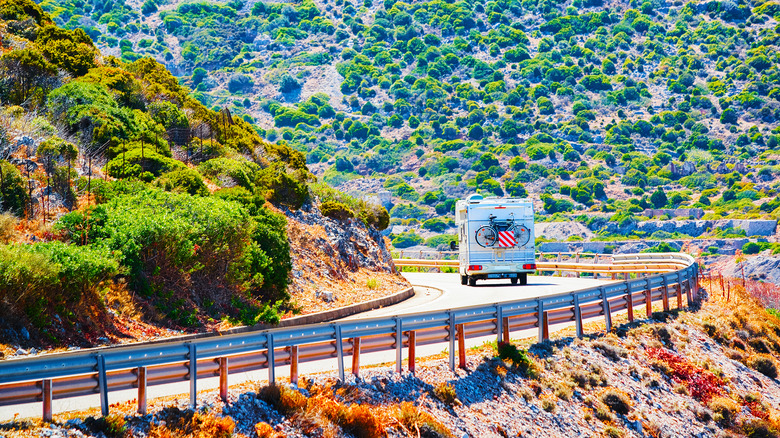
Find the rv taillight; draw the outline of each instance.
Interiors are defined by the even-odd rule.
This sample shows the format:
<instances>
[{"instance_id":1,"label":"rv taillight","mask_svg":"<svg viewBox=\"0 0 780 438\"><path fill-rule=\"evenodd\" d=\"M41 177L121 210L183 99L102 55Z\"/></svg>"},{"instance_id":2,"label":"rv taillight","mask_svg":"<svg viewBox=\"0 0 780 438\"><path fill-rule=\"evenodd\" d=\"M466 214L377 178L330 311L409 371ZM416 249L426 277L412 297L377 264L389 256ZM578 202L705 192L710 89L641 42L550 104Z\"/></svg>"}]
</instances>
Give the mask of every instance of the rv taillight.
<instances>
[{"instance_id":1,"label":"rv taillight","mask_svg":"<svg viewBox=\"0 0 780 438\"><path fill-rule=\"evenodd\" d=\"M473 271L477 271L482 270L482 265L469 265L468 268L468 270Z\"/></svg>"},{"instance_id":2,"label":"rv taillight","mask_svg":"<svg viewBox=\"0 0 780 438\"><path fill-rule=\"evenodd\" d=\"M524 264L523 267L523 269L531 270L535 270L536 269L536 265L534 264Z\"/></svg>"}]
</instances>

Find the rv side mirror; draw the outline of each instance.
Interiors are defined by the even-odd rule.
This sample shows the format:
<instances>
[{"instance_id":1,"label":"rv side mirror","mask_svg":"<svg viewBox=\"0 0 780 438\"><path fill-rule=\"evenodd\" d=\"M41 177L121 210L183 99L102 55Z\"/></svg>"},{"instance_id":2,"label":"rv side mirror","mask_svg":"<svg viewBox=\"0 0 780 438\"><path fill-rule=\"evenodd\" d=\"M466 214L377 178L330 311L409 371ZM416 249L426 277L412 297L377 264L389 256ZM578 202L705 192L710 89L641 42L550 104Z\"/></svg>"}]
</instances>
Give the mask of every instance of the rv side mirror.
<instances>
[{"instance_id":1,"label":"rv side mirror","mask_svg":"<svg viewBox=\"0 0 780 438\"><path fill-rule=\"evenodd\" d=\"M458 250L458 246L456 242L457 241L451 241L450 244L450 248L452 251L456 251Z\"/></svg>"}]
</instances>

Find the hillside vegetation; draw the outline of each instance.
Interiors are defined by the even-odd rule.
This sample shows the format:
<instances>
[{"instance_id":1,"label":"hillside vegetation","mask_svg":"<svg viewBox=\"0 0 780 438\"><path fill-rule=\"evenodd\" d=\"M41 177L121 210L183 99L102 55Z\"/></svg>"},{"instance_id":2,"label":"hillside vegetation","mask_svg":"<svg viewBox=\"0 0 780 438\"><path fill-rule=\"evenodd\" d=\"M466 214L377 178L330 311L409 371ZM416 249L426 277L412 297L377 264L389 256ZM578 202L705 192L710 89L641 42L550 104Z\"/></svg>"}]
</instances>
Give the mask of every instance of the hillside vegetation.
<instances>
[{"instance_id":1,"label":"hillside vegetation","mask_svg":"<svg viewBox=\"0 0 780 438\"><path fill-rule=\"evenodd\" d=\"M42 4L62 26L85 29L105 49L129 61L151 55L177 72L205 106L229 106L232 112L258 124L260 136L304 152L311 170L331 184L356 193L391 192L392 224L420 227L429 235L451 226L424 222L452 211L455 200L474 191L495 195L524 196L531 193L544 217L598 211L618 222L636 219L647 208L703 208L707 217L777 217L778 129L778 3L771 1L633 1L572 0L563 2L504 0L443 2L439 0L399 1L310 0L299 2L163 2L147 0L139 12L124 2L105 3L47 0Z\"/></svg>"},{"instance_id":2,"label":"hillside vegetation","mask_svg":"<svg viewBox=\"0 0 780 438\"><path fill-rule=\"evenodd\" d=\"M56 26L46 12L29 0L0 1L0 212L0 345L93 344L99 339L122 337L128 323L115 319L117 315L177 330L278 321L281 313L296 310L288 292L293 264L284 211L307 208L321 201L333 206L329 209L372 226L387 226L387 212L335 192L309 189L315 178L307 168L304 155L283 144L271 144L260 137L251 124L227 111L215 112L200 104L164 66L149 58L126 61L102 54L82 29L69 30Z\"/></svg>"}]
</instances>

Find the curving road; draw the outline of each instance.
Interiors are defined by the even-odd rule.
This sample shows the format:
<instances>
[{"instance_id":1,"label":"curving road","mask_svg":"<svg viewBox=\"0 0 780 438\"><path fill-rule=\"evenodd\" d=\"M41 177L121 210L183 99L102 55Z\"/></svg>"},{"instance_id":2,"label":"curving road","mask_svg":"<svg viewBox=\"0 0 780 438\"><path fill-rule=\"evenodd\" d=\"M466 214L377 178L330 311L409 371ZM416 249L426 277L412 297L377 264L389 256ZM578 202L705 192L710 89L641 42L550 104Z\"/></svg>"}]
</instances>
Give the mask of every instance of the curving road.
<instances>
[{"instance_id":1,"label":"curving road","mask_svg":"<svg viewBox=\"0 0 780 438\"><path fill-rule=\"evenodd\" d=\"M344 319L358 319L416 313L426 311L445 310L455 308L540 297L583 289L610 283L613 280L598 280L587 278L540 276L529 276L527 286L511 285L508 279L498 280L480 280L474 288L460 284L460 276L456 273L402 273L415 288L416 296L398 304L352 316Z\"/></svg>"},{"instance_id":2,"label":"curving road","mask_svg":"<svg viewBox=\"0 0 780 438\"><path fill-rule=\"evenodd\" d=\"M415 289L416 295L401 303L352 316L344 319L357 319L407 314L438 310L443 310L557 294L609 283L611 281L562 277L530 276L527 286L510 285L509 280L487 280L478 282L476 287L462 286L458 274L428 273L403 273ZM80 410L100 406L99 397L95 395L53 401L54 414L72 410ZM148 387L149 398L181 394L180 399L185 405L188 398L189 381ZM0 421L11 420L16 413L21 417L41 417L41 402L25 405L0 407ZM299 365L301 375L335 371L337 367L337 358L311 362L304 362ZM361 365L366 365L395 362L395 351L361 354ZM267 381L268 371L263 370L230 375L230 383L235 384L247 381ZM134 400L137 395L136 389L109 393L110 404ZM421 357L446 350L446 344L417 346L417 356ZM218 377L198 380L199 391L218 387ZM483 338L470 338L465 341L468 348L495 339L495 335ZM289 375L289 366L276 366L277 376L283 379ZM512 333L513 338L535 336L534 330ZM344 362L351 361L349 355Z\"/></svg>"}]
</instances>

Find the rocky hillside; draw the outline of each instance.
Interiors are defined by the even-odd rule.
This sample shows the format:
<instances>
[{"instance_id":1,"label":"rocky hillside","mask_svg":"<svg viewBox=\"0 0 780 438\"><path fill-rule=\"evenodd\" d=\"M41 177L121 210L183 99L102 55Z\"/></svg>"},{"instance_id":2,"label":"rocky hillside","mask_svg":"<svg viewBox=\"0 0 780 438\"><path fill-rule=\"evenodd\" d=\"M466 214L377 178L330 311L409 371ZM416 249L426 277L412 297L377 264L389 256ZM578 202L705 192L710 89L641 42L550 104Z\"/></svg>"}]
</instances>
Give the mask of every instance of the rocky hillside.
<instances>
[{"instance_id":1,"label":"rocky hillside","mask_svg":"<svg viewBox=\"0 0 780 438\"><path fill-rule=\"evenodd\" d=\"M393 225L413 226L416 235L396 239L397 248L418 243L420 230L442 233L451 230L437 219L451 211L455 200L475 191L493 195L532 196L542 219L557 214L569 220L589 211L609 212L615 222L648 215L644 211L666 209L688 217L696 207L709 219L776 216L778 117L777 2L760 0L682 2L678 0L524 2L509 0L443 2L439 0L379 1L322 0L298 2L218 1L94 1L46 0L41 4L61 26L84 29L104 51L130 61L149 55L166 64L205 106L229 107L231 112L257 124L261 135L272 142L281 139L304 154L313 172L333 185L362 196L373 193L390 209Z\"/></svg>"},{"instance_id":2,"label":"rocky hillside","mask_svg":"<svg viewBox=\"0 0 780 438\"><path fill-rule=\"evenodd\" d=\"M141 417L133 412L133 404L112 406L115 414L101 423L83 414L62 416L49 425L16 424L22 432L63 437L77 431L91 437L110 429L114 436L210 436L283 437L334 436L379 437L385 436L448 437L475 436L503 437L526 436L691 437L776 437L780 432L780 387L776 362L780 356L780 321L747 296L739 281L730 282L728 300L717 284L707 285L710 296L700 309L655 313L652 319L630 324L619 317L617 329L605 334L598 323L586 326L587 338L573 340L569 331L553 334L554 341L531 345L521 340L510 345L488 346L468 352L467 368L450 372L446 357L432 357L419 362L417 372L397 374L389 366L362 368L360 380L350 376L345 383L336 383L333 373L305 377L298 388L286 385L233 388L228 406L223 404L216 393L202 393L199 411L186 410L187 397L156 402L147 416Z\"/></svg>"}]
</instances>

